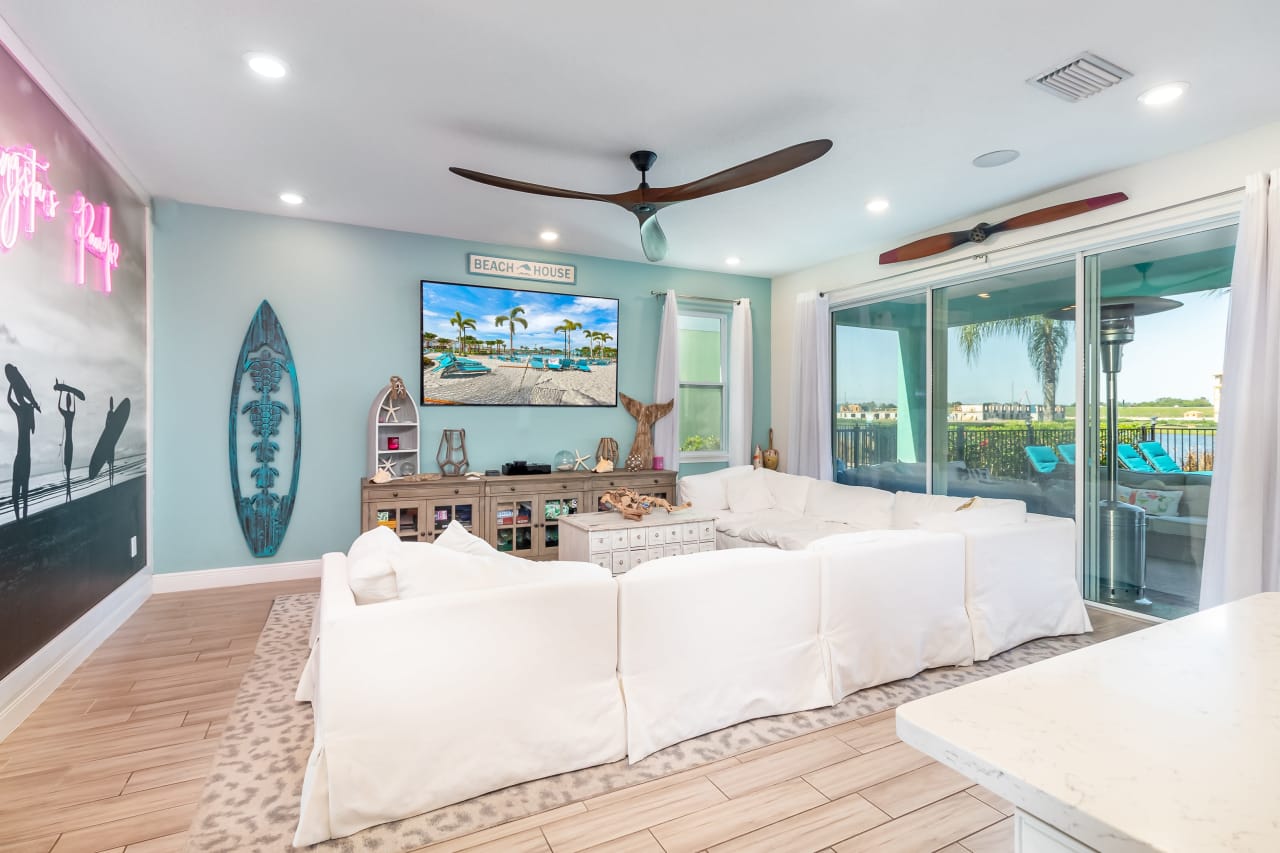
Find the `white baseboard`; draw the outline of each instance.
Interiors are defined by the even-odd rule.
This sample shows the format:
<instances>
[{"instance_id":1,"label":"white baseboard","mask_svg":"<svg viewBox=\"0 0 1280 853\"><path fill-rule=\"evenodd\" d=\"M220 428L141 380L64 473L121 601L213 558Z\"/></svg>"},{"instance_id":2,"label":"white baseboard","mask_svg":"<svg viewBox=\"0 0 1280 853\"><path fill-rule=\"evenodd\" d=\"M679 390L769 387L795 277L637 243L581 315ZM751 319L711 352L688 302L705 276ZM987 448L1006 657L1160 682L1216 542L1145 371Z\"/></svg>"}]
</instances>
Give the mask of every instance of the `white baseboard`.
<instances>
[{"instance_id":1,"label":"white baseboard","mask_svg":"<svg viewBox=\"0 0 1280 853\"><path fill-rule=\"evenodd\" d=\"M152 590L152 572L147 567L134 575L0 681L0 740L4 739L58 687L100 644L118 628L150 597Z\"/></svg>"},{"instance_id":2,"label":"white baseboard","mask_svg":"<svg viewBox=\"0 0 1280 853\"><path fill-rule=\"evenodd\" d=\"M154 575L153 591L157 594L303 579L321 577L321 560L312 560L274 563L168 573L158 573Z\"/></svg>"}]
</instances>

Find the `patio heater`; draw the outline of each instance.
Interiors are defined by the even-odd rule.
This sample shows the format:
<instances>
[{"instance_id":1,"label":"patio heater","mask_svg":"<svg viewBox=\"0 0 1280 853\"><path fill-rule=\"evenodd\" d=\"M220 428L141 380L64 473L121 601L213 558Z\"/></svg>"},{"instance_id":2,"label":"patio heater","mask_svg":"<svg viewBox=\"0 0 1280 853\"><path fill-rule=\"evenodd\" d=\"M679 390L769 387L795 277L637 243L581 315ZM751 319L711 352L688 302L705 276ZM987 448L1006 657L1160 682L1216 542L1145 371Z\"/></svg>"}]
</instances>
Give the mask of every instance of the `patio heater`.
<instances>
[{"instance_id":1,"label":"patio heater","mask_svg":"<svg viewBox=\"0 0 1280 853\"><path fill-rule=\"evenodd\" d=\"M1135 339L1135 317L1160 313L1181 306L1179 301L1157 297L1131 296L1105 299L1101 301L1099 341L1101 368L1106 377L1107 437L1107 495L1099 504L1099 574L1103 594L1112 600L1119 599L1122 587L1137 588L1136 605L1146 606L1152 603L1146 596L1146 513L1142 508L1118 500L1118 463L1116 449L1118 444L1117 377L1121 369L1124 345ZM1075 320L1075 305L1048 313L1052 319ZM1147 263L1138 266L1145 280Z\"/></svg>"}]
</instances>

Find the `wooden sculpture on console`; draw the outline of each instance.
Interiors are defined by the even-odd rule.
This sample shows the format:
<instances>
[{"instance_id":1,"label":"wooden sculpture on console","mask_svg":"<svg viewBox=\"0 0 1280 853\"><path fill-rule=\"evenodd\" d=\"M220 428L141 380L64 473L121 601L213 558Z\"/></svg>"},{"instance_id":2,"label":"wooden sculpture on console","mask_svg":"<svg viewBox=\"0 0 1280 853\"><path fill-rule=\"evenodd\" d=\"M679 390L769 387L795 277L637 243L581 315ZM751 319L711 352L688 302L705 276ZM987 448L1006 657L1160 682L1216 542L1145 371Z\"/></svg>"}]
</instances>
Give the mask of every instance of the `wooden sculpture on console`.
<instances>
[{"instance_id":1,"label":"wooden sculpture on console","mask_svg":"<svg viewBox=\"0 0 1280 853\"><path fill-rule=\"evenodd\" d=\"M628 412L637 422L637 429L632 445L626 458L625 468L629 471L647 470L653 468L653 443L652 428L654 423L671 412L674 404L674 400L663 403L644 404L620 392L619 396Z\"/></svg>"},{"instance_id":2,"label":"wooden sculpture on console","mask_svg":"<svg viewBox=\"0 0 1280 853\"><path fill-rule=\"evenodd\" d=\"M665 509L668 513L690 508L693 505L689 502L674 506L664 499L652 496L638 494L635 490L628 488L619 488L604 493L600 499L601 504L622 514L627 520L638 521L655 508Z\"/></svg>"}]
</instances>

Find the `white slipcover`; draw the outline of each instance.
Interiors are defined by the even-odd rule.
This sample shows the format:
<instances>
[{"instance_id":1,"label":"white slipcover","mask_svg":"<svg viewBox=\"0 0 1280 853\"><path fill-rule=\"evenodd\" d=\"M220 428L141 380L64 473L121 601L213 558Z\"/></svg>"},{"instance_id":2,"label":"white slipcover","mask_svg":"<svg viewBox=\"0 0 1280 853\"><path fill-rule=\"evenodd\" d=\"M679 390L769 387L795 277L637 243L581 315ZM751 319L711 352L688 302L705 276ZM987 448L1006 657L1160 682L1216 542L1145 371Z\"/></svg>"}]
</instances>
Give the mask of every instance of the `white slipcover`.
<instances>
[{"instance_id":1,"label":"white slipcover","mask_svg":"<svg viewBox=\"0 0 1280 853\"><path fill-rule=\"evenodd\" d=\"M632 763L668 745L748 719L833 704L819 637L819 560L816 554L761 549L701 553L646 562L619 578L619 671L627 706L627 752Z\"/></svg>"},{"instance_id":2,"label":"white slipcover","mask_svg":"<svg viewBox=\"0 0 1280 853\"><path fill-rule=\"evenodd\" d=\"M822 615L820 629L829 664L833 699L837 701L857 690L911 676L931 667L971 664L974 646L965 607L965 544L960 534L919 531L882 530L829 536L808 546L820 558Z\"/></svg>"},{"instance_id":3,"label":"white slipcover","mask_svg":"<svg viewBox=\"0 0 1280 853\"><path fill-rule=\"evenodd\" d=\"M973 632L974 660L981 661L1020 644L1038 638L1090 632L1092 628L1076 579L1075 542L1075 522L1069 519L1027 513L1025 523L963 531L966 544L966 605Z\"/></svg>"},{"instance_id":4,"label":"white slipcover","mask_svg":"<svg viewBox=\"0 0 1280 853\"><path fill-rule=\"evenodd\" d=\"M617 679L617 588L606 569L597 576L443 594L357 606L348 585L346 556L333 552L324 556L318 641L313 652L315 742L304 778L300 822L293 844L303 846L423 812L516 783L616 760L625 754L625 713Z\"/></svg>"}]
</instances>

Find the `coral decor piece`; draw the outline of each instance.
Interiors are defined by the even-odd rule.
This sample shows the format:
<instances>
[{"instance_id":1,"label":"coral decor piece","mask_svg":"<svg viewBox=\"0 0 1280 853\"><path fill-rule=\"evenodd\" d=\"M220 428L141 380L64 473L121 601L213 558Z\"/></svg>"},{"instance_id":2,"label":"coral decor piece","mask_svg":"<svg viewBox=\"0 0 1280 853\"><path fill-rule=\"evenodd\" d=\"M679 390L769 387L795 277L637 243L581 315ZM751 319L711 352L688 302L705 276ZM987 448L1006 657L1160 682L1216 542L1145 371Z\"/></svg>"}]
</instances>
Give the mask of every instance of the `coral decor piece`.
<instances>
[{"instance_id":1,"label":"coral decor piece","mask_svg":"<svg viewBox=\"0 0 1280 853\"><path fill-rule=\"evenodd\" d=\"M674 404L674 399L663 403L644 404L620 392L619 396L628 412L637 422L637 430L627 457L626 468L629 472L652 469L653 459L653 440L652 429L654 423L671 412Z\"/></svg>"},{"instance_id":2,"label":"coral decor piece","mask_svg":"<svg viewBox=\"0 0 1280 853\"><path fill-rule=\"evenodd\" d=\"M601 496L600 502L609 509L618 511L628 520L635 521L641 519L655 508L659 508L674 512L689 508L693 505L689 502L674 506L664 499L657 497L638 494L635 490L628 488L609 490Z\"/></svg>"}]
</instances>

